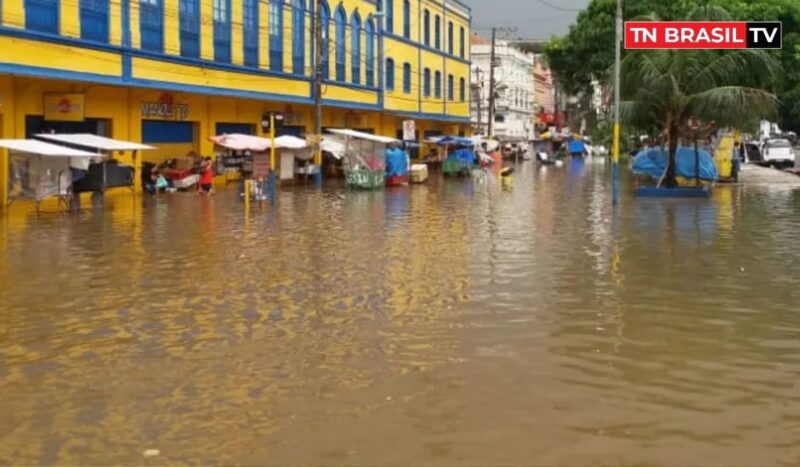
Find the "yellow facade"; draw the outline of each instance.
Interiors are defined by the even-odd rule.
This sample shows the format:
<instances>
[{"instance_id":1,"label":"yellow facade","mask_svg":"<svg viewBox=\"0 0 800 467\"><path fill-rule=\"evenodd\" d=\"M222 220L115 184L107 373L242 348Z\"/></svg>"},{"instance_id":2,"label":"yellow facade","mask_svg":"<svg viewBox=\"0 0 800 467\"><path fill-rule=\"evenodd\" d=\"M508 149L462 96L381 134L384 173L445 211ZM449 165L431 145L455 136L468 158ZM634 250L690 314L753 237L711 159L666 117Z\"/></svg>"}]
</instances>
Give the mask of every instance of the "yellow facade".
<instances>
[{"instance_id":1,"label":"yellow facade","mask_svg":"<svg viewBox=\"0 0 800 467\"><path fill-rule=\"evenodd\" d=\"M290 116L289 124L301 134L313 131L315 45L311 34L316 16L314 0L228 0L227 13L230 49L229 59L216 60L215 12L226 0L117 0L107 2L103 40L84 37L93 24L91 16L81 9L80 2L64 0L57 2L57 13L51 17L33 9L43 4L27 0L3 0L0 21L0 138L23 138L30 135L29 118L42 118L44 95L83 95L86 121L102 121L108 137L143 142L143 122L155 117L143 114L146 104L162 101L186 110L165 118L191 123L194 129L194 148L205 156L214 150L209 140L219 124L246 124L260 135L263 112L280 110ZM455 134L467 132L469 117L469 42L471 12L457 0L343 0L322 4L328 18L327 74L322 88L323 127L351 127L396 137L406 119L415 120L420 141L427 134ZM186 1L198 3L196 58L181 56L184 36L181 5ZM8 173L7 154L0 152L0 205L6 206ZM440 96L425 92L425 69L441 73ZM247 14L257 17L257 49L246 43ZM433 23L426 37L423 12L440 19L439 48L434 43ZM386 89L387 62L394 61L394 89ZM344 42L338 41L338 11L345 19ZM337 75L337 59L344 57L344 79ZM302 49L302 70L295 69L295 56ZM153 49L153 31L160 31L157 48ZM154 17L161 19L158 27L148 29ZM449 94L448 77L452 75L455 89ZM410 71L410 83L404 84L405 70ZM452 42L448 33L449 23L454 24ZM163 151L145 157L168 157ZM300 39L302 29L303 48L293 46ZM276 56L284 62L278 67L272 62ZM464 37L463 58L460 42L462 28ZM367 81L367 70L372 69L372 81ZM461 79L466 87L461 101ZM360 52L353 53L357 37ZM281 18L269 17L278 10ZM275 36L282 41L271 44Z\"/></svg>"}]
</instances>

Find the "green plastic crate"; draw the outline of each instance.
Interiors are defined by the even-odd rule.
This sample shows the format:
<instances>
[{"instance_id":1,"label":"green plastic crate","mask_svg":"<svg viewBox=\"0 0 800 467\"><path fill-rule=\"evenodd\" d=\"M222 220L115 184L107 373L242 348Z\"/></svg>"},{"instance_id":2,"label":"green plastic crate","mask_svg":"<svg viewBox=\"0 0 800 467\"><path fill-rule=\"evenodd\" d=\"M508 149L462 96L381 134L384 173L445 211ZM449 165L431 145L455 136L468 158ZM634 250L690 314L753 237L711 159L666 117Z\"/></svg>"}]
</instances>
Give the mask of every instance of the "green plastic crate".
<instances>
[{"instance_id":1,"label":"green plastic crate","mask_svg":"<svg viewBox=\"0 0 800 467\"><path fill-rule=\"evenodd\" d=\"M352 188L372 190L383 188L385 184L385 173L382 171L360 170L350 170L345 173L347 186Z\"/></svg>"}]
</instances>

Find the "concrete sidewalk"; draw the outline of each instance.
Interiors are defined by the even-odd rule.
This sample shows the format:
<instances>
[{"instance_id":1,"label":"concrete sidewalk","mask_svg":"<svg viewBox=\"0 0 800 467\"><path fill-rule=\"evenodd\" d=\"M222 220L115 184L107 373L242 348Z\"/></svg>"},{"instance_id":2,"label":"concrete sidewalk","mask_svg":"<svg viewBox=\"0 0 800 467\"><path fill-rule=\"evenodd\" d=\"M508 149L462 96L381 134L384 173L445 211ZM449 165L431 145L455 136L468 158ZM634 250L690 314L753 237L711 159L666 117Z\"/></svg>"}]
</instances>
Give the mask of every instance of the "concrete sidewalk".
<instances>
[{"instance_id":1,"label":"concrete sidewalk","mask_svg":"<svg viewBox=\"0 0 800 467\"><path fill-rule=\"evenodd\" d=\"M739 177L739 183L747 185L796 185L800 186L800 176L792 174L775 169L749 164L742 165Z\"/></svg>"}]
</instances>

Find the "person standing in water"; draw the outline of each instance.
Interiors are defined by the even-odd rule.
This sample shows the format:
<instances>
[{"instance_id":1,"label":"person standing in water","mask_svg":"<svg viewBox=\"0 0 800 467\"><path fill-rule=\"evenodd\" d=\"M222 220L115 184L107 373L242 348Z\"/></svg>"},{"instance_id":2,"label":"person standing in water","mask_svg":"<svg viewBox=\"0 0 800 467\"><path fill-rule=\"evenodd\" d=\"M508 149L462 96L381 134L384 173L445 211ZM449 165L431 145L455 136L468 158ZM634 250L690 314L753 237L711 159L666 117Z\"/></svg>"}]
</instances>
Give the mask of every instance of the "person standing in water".
<instances>
[{"instance_id":1,"label":"person standing in water","mask_svg":"<svg viewBox=\"0 0 800 467\"><path fill-rule=\"evenodd\" d=\"M211 157L206 157L203 162L201 166L200 186L197 194L206 195L210 195L214 193L213 184L213 161Z\"/></svg>"}]
</instances>

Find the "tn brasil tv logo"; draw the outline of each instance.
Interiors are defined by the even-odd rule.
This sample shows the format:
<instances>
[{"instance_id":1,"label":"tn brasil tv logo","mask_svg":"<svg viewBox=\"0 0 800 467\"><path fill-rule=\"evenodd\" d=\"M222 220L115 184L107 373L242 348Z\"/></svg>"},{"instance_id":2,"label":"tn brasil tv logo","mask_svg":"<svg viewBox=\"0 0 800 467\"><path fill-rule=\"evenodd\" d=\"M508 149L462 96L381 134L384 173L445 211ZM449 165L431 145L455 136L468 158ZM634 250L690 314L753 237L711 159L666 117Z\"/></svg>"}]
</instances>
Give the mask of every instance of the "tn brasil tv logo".
<instances>
[{"instance_id":1,"label":"tn brasil tv logo","mask_svg":"<svg viewBox=\"0 0 800 467\"><path fill-rule=\"evenodd\" d=\"M675 22L659 21L627 21L625 25L625 49L782 49L782 25L781 21L759 22L701 22L679 21Z\"/></svg>"}]
</instances>

